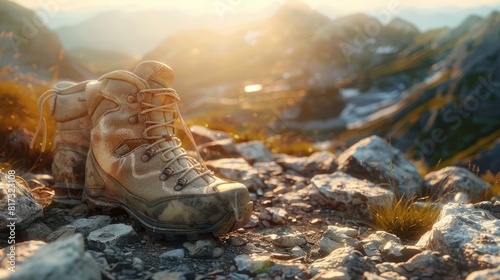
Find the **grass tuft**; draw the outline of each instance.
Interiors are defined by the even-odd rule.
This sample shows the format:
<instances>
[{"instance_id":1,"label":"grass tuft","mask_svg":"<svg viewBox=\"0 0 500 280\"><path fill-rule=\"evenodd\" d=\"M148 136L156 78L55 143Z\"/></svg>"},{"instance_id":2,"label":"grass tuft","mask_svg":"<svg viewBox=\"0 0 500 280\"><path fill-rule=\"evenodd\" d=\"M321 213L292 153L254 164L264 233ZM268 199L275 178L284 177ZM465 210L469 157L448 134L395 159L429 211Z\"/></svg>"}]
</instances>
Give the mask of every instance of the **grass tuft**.
<instances>
[{"instance_id":1,"label":"grass tuft","mask_svg":"<svg viewBox=\"0 0 500 280\"><path fill-rule=\"evenodd\" d=\"M486 181L486 182L491 184L491 188L486 189L482 194L481 197L480 201L493 201L495 200L500 201L500 172L494 174L489 170L487 170L484 174L480 176L482 180Z\"/></svg>"},{"instance_id":2,"label":"grass tuft","mask_svg":"<svg viewBox=\"0 0 500 280\"><path fill-rule=\"evenodd\" d=\"M440 212L440 209L438 205L433 203L429 200L423 202L419 202L418 198L415 196L407 200L405 197L396 198L381 205L370 205L369 213L372 220L370 224L371 227L377 230L382 230L394 234L403 240L417 240L425 233L431 229L434 223L435 223Z\"/></svg>"}]
</instances>

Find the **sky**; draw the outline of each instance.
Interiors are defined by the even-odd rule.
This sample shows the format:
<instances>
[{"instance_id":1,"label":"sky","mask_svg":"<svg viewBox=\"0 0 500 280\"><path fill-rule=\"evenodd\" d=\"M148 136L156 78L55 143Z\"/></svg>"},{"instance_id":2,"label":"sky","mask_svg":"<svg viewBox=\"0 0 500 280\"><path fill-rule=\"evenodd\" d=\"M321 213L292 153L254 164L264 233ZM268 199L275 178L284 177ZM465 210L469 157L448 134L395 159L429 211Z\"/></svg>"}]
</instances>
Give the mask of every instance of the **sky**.
<instances>
[{"instance_id":1,"label":"sky","mask_svg":"<svg viewBox=\"0 0 500 280\"><path fill-rule=\"evenodd\" d=\"M124 8L135 8L139 7L152 8L175 8L186 12L198 14L215 12L216 7L237 10L248 13L253 11L257 12L269 6L276 6L286 1L284 0L192 0L187 1L175 0L177 1L167 0L162 1L156 0L87 0L83 1L67 0L14 0L18 3L28 8L35 9L51 9L68 10L117 7ZM499 4L500 0L392 0L302 0L306 3L313 7L330 7L343 13L360 12L360 11L367 12L380 9L384 10L390 9L391 5L398 5L403 8L409 8L414 7L426 9L436 9L449 6L453 6L462 8L492 5Z\"/></svg>"}]
</instances>

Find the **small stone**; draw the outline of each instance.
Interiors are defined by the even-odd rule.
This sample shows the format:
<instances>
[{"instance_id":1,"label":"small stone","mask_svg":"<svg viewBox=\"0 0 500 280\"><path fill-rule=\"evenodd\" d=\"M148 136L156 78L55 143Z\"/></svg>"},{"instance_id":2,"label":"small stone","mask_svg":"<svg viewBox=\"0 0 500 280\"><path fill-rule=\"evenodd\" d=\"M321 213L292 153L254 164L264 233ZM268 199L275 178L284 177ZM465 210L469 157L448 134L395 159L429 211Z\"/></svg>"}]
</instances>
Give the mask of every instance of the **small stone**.
<instances>
[{"instance_id":1,"label":"small stone","mask_svg":"<svg viewBox=\"0 0 500 280\"><path fill-rule=\"evenodd\" d=\"M248 243L248 240L242 237L237 237L231 236L229 239L230 242L232 246L237 246L235 247L242 246Z\"/></svg>"},{"instance_id":2,"label":"small stone","mask_svg":"<svg viewBox=\"0 0 500 280\"><path fill-rule=\"evenodd\" d=\"M291 252L291 254L295 257L300 257L304 256L304 251L298 246L296 246L292 248L290 252Z\"/></svg>"},{"instance_id":3,"label":"small stone","mask_svg":"<svg viewBox=\"0 0 500 280\"><path fill-rule=\"evenodd\" d=\"M65 226L61 227L47 236L46 239L47 242L51 243L57 240L61 239L65 239L70 237L76 234L76 229L72 226L66 225L68 226Z\"/></svg>"},{"instance_id":4,"label":"small stone","mask_svg":"<svg viewBox=\"0 0 500 280\"><path fill-rule=\"evenodd\" d=\"M296 235L292 234L290 235L279 236L273 240L272 241L273 244L277 246L284 247L289 247L302 246L308 243L305 237L301 235Z\"/></svg>"},{"instance_id":5,"label":"small stone","mask_svg":"<svg viewBox=\"0 0 500 280\"><path fill-rule=\"evenodd\" d=\"M144 270L145 266L144 268L144 262L139 258L133 258L133 260L132 267L136 270L140 272Z\"/></svg>"},{"instance_id":6,"label":"small stone","mask_svg":"<svg viewBox=\"0 0 500 280\"><path fill-rule=\"evenodd\" d=\"M28 227L20 231L20 238L23 240L37 240L46 241L47 237L52 233L52 230L45 224L41 222L34 222Z\"/></svg>"},{"instance_id":7,"label":"small stone","mask_svg":"<svg viewBox=\"0 0 500 280\"><path fill-rule=\"evenodd\" d=\"M274 263L265 257L255 256L257 257L251 257L247 255L239 255L234 258L234 261L236 265L238 271L253 274L257 272L262 273L267 272L274 264Z\"/></svg>"},{"instance_id":8,"label":"small stone","mask_svg":"<svg viewBox=\"0 0 500 280\"><path fill-rule=\"evenodd\" d=\"M88 218L84 218L78 219L72 222L71 226L75 227L76 231L80 233L85 237L91 232L106 226L110 224L112 220L110 216L100 215L96 215L98 216L93 216Z\"/></svg>"},{"instance_id":9,"label":"small stone","mask_svg":"<svg viewBox=\"0 0 500 280\"><path fill-rule=\"evenodd\" d=\"M160 258L170 259L173 260L177 260L179 261L185 258L185 253L184 249L175 249L166 252L160 255Z\"/></svg>"},{"instance_id":10,"label":"small stone","mask_svg":"<svg viewBox=\"0 0 500 280\"><path fill-rule=\"evenodd\" d=\"M261 142L256 140L257 141L252 141L236 144L236 148L239 152L246 160L252 164L256 162L269 162L273 161L273 155L265 145Z\"/></svg>"},{"instance_id":11,"label":"small stone","mask_svg":"<svg viewBox=\"0 0 500 280\"><path fill-rule=\"evenodd\" d=\"M283 209L281 208L271 207L267 207L261 211L259 218L263 220L269 221L275 224L281 225L285 225L287 222L288 216L287 212Z\"/></svg>"},{"instance_id":12,"label":"small stone","mask_svg":"<svg viewBox=\"0 0 500 280\"><path fill-rule=\"evenodd\" d=\"M224 253L224 250L222 248L218 247L214 248L212 255L213 258L217 258L221 257Z\"/></svg>"},{"instance_id":13,"label":"small stone","mask_svg":"<svg viewBox=\"0 0 500 280\"><path fill-rule=\"evenodd\" d=\"M134 230L131 226L123 224L112 224L97 230L91 232L88 236L88 244L91 249L99 250L103 250L107 247L112 245L117 246L124 246L134 242L139 241L139 238Z\"/></svg>"},{"instance_id":14,"label":"small stone","mask_svg":"<svg viewBox=\"0 0 500 280\"><path fill-rule=\"evenodd\" d=\"M347 232L353 234L344 228L340 228L335 226L329 226L325 232L320 240L319 246L321 251L325 253L330 253L335 250L347 246L355 248L361 248L360 244L358 240L349 236L344 233Z\"/></svg>"},{"instance_id":15,"label":"small stone","mask_svg":"<svg viewBox=\"0 0 500 280\"><path fill-rule=\"evenodd\" d=\"M193 258L213 258L214 252L213 254L215 247L216 249L216 243L214 240L210 239L207 239L203 240L199 240L194 243L194 244L190 242L186 242L182 245L189 251L189 256Z\"/></svg>"},{"instance_id":16,"label":"small stone","mask_svg":"<svg viewBox=\"0 0 500 280\"><path fill-rule=\"evenodd\" d=\"M85 202L74 207L70 210L69 209L68 215L73 216L85 216L90 212L90 208L89 207Z\"/></svg>"}]
</instances>

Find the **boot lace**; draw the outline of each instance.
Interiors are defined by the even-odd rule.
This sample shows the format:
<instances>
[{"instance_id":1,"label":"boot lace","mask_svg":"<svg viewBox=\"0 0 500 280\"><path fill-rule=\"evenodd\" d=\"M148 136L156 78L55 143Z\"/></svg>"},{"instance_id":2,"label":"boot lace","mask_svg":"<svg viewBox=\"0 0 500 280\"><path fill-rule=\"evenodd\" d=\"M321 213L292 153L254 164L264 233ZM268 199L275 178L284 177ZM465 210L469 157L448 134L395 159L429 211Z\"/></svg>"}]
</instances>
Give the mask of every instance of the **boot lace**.
<instances>
[{"instance_id":1,"label":"boot lace","mask_svg":"<svg viewBox=\"0 0 500 280\"><path fill-rule=\"evenodd\" d=\"M50 89L41 94L37 102L37 106L40 115L39 120L37 127L30 144L30 149L33 149L36 141L36 139L42 128L43 128L42 133L42 143L41 152L45 151L47 138L47 125L43 109L47 101L54 97L57 90L53 89Z\"/></svg>"},{"instance_id":2,"label":"boot lace","mask_svg":"<svg viewBox=\"0 0 500 280\"><path fill-rule=\"evenodd\" d=\"M145 160L147 161L151 157L157 154L162 154L166 161L164 169L160 175L160 180L165 181L169 177L180 173L181 174L174 189L178 191L182 190L187 185L204 176L213 176L213 172L207 168L199 152L193 137L188 127L182 118L178 107L179 97L175 90L171 88L162 88L158 89L151 89L141 90L138 94L152 94L153 98L162 96L169 97L174 101L159 105L157 105L143 101L140 102L144 109L140 112L141 116L154 111L165 113L172 113L174 117L170 121L161 122L146 120L145 123L147 126L143 133L144 138L153 141L146 148ZM175 127L174 123L178 119L186 135L191 143L195 148L199 161L188 155L182 147L181 139L174 135L151 135L147 132L164 126L167 131L171 127L171 131L175 131ZM172 164L181 159L187 160L187 166L179 170L173 171ZM155 150L152 148L156 145L166 141L175 143L172 145L167 145ZM196 175L187 180L185 177L191 171L195 171ZM166 157L169 153L173 154L173 157ZM177 155L174 151L178 151Z\"/></svg>"}]
</instances>

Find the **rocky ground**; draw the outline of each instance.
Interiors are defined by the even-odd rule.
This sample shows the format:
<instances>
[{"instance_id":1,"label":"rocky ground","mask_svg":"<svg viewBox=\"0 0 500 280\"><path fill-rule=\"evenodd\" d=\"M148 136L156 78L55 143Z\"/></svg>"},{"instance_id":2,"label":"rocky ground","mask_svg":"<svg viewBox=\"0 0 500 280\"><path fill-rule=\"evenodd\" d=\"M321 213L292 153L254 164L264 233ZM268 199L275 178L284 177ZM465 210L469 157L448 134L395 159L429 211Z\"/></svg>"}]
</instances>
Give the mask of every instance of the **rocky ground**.
<instances>
[{"instance_id":1,"label":"rocky ground","mask_svg":"<svg viewBox=\"0 0 500 280\"><path fill-rule=\"evenodd\" d=\"M193 133L200 146L209 167L222 177L242 182L249 188L254 205L254 212L249 223L243 228L219 238L208 238L200 240L167 240L146 231L124 212L119 211L108 213L92 210L85 204L69 208L51 202L53 178L46 174L26 174L15 179L7 173L0 173L0 228L1 232L0 277L13 279L281 279L498 279L500 272L500 202L490 202L468 203L492 187L467 170L455 167L448 167L422 177L415 166L384 140L375 136L364 139L337 156L327 152L319 152L306 157L273 154L260 142L234 143L229 135L194 126ZM417 195L423 192L431 192L440 196L441 213L432 229L416 240L402 240L395 235L372 228L369 216L370 207L386 203L399 195ZM15 184L15 230L11 231L11 215L9 207L9 183ZM11 236L15 236L15 272L10 271L12 263Z\"/></svg>"}]
</instances>

